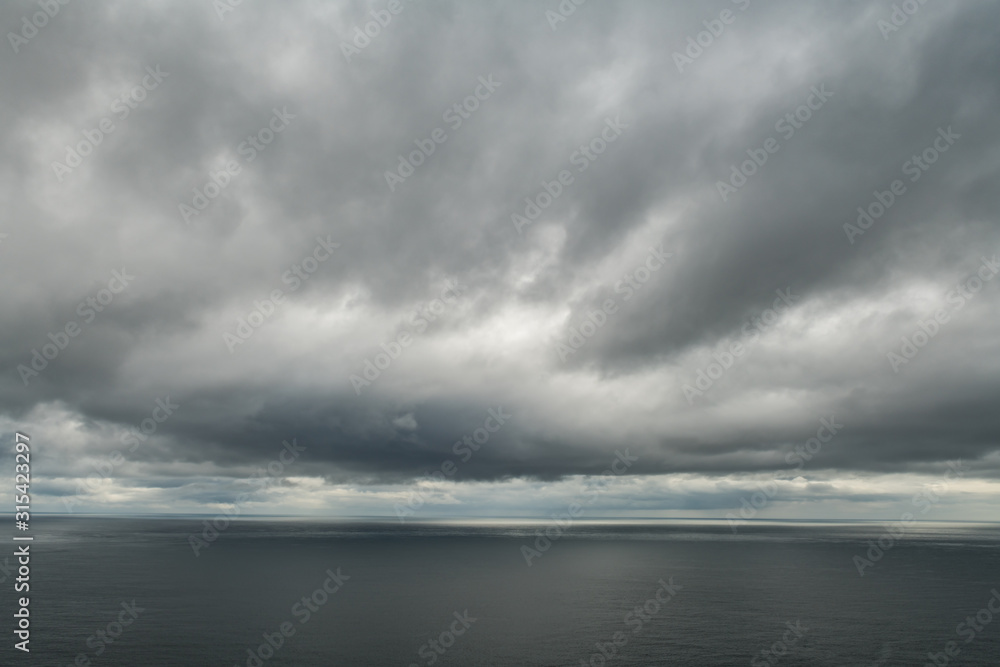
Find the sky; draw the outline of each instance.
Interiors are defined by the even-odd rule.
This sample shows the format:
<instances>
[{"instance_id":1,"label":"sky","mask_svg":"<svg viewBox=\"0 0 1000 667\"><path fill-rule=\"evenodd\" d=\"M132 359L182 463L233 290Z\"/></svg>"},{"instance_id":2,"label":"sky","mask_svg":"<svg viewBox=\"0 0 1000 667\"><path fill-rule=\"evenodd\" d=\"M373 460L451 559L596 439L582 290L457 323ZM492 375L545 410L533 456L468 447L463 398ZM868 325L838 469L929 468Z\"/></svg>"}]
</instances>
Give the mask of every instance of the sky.
<instances>
[{"instance_id":1,"label":"sky","mask_svg":"<svg viewBox=\"0 0 1000 667\"><path fill-rule=\"evenodd\" d=\"M580 517L773 518L991 520L1000 494L1000 325L997 321L1000 189L1000 4L865 1L521 2L208 0L204 2L2 3L0 130L0 356L0 471L14 475L14 432L30 435L33 510L82 513L205 513L399 517L545 517L581 506Z\"/></svg>"}]
</instances>

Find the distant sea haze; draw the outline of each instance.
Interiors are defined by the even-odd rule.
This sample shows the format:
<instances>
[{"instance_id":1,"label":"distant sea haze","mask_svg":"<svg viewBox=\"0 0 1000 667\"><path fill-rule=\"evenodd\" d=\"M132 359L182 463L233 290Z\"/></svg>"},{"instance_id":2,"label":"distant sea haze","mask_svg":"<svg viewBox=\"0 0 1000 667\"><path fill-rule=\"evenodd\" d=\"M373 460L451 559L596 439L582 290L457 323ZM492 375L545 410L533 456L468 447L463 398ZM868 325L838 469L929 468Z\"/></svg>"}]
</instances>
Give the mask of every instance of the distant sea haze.
<instances>
[{"instance_id":1,"label":"distant sea haze","mask_svg":"<svg viewBox=\"0 0 1000 667\"><path fill-rule=\"evenodd\" d=\"M8 640L0 650L2 665L241 666L461 666L742 665L761 666L996 665L1000 644L1000 524L917 523L861 575L854 563L885 530L877 523L746 522L735 535L725 521L595 521L575 523L529 568L520 549L534 541L540 522L394 520L235 520L207 551L194 555L187 538L202 531L202 517L166 518L36 517L31 588L32 652L16 652ZM13 614L11 596L3 596L3 614ZM13 578L8 564L0 560L6 580Z\"/></svg>"}]
</instances>

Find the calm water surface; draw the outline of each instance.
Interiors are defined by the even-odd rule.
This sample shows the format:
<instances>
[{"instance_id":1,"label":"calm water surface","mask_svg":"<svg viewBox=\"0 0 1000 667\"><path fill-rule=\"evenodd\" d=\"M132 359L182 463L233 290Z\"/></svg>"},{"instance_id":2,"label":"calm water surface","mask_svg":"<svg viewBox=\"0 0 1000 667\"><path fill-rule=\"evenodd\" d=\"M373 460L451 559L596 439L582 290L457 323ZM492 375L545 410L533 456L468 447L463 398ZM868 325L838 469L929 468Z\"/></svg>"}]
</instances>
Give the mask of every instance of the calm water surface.
<instances>
[{"instance_id":1,"label":"calm water surface","mask_svg":"<svg viewBox=\"0 0 1000 667\"><path fill-rule=\"evenodd\" d=\"M860 576L855 556L863 556L886 529L880 524L767 524L743 526L735 536L726 523L652 522L579 523L549 544L535 537L546 524L365 521L254 520L235 522L195 557L188 535L202 532L201 518L102 518L35 517L31 580L31 655L12 650L13 575L7 575L0 604L9 629L0 652L0 665L44 665L201 666L438 665L442 666L717 665L920 666L954 640L951 665L1000 665L1000 618L993 620L988 604L1000 586L1000 524L930 524L913 527ZM548 547L527 563L523 547ZM266 633L281 647L260 649ZM279 638L283 622L290 636Z\"/></svg>"}]
</instances>

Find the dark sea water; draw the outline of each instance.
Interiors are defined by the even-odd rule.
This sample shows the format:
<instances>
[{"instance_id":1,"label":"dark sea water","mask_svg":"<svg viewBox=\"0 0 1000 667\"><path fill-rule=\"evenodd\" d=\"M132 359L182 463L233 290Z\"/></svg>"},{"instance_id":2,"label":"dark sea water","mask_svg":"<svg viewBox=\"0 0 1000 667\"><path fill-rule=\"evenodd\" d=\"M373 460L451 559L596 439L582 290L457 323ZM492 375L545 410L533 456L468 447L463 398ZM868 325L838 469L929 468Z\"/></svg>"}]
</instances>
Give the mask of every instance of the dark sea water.
<instances>
[{"instance_id":1,"label":"dark sea water","mask_svg":"<svg viewBox=\"0 0 1000 667\"><path fill-rule=\"evenodd\" d=\"M860 576L854 559L886 532L882 524L766 524L742 526L735 536L726 523L612 522L575 524L527 566L521 547L534 545L542 524L488 523L261 520L235 522L196 557L187 536L202 531L201 519L46 517L34 517L31 569L31 654L13 650L14 574L1 584L0 606L8 627L0 653L0 665L246 666L393 665L489 666L668 665L787 665L852 666L928 665L931 652L939 664L1000 666L1000 616L987 610L994 589L1000 590L1000 524L922 524L912 527ZM283 625L293 632L261 660L247 656ZM109 645L97 637L98 630L118 636ZM301 598L313 596L307 622ZM120 616L132 623L118 628Z\"/></svg>"}]
</instances>

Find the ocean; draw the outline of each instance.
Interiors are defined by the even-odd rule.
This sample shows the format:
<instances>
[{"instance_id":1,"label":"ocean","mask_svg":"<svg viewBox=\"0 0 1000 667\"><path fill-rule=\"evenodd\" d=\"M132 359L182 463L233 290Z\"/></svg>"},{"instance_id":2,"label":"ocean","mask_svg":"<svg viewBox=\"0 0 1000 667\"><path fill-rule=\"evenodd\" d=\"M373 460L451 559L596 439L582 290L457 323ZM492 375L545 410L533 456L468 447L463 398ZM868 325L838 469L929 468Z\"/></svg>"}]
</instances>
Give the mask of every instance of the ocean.
<instances>
[{"instance_id":1,"label":"ocean","mask_svg":"<svg viewBox=\"0 0 1000 667\"><path fill-rule=\"evenodd\" d=\"M0 651L0 665L92 666L448 666L713 665L790 666L999 665L1000 655L1000 524L923 523L891 531L882 523L752 522L733 531L725 521L589 521L561 527L542 521L444 521L248 519L206 530L203 517L94 517L33 516L29 592L15 594L16 558L0 553L1 607L10 627ZM14 650L15 597L30 596L30 654Z\"/></svg>"}]
</instances>

